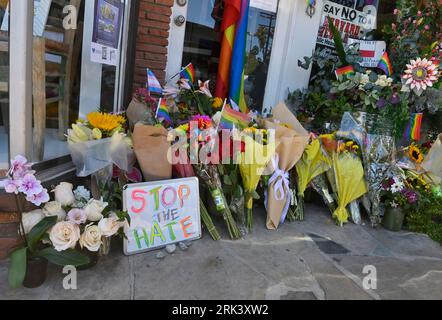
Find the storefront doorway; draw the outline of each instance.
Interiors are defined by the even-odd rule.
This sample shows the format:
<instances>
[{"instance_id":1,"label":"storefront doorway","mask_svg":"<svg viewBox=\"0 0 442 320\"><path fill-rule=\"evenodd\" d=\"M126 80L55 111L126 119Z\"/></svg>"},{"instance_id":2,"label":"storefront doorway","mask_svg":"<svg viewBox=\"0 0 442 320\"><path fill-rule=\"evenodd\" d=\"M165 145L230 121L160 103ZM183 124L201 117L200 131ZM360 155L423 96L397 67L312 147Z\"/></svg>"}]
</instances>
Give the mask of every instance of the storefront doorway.
<instances>
[{"instance_id":1,"label":"storefront doorway","mask_svg":"<svg viewBox=\"0 0 442 320\"><path fill-rule=\"evenodd\" d=\"M216 30L223 16L219 11L219 1L213 0L188 0L185 5L175 2L173 20L171 25L168 64L167 73L168 79L179 71L181 67L192 62L196 69L196 78L204 81L211 80L211 88L215 88L220 54L220 33ZM284 31L275 27L279 18L280 3L287 2L287 0L265 1L266 5L258 1L251 1L247 34L245 78L245 87L246 99L249 107L260 111L265 107L269 107L265 101L266 94L269 89L276 86L268 76L269 73L274 72L276 67L274 60L283 55L281 48L275 48L274 44L278 37L282 38Z\"/></svg>"}]
</instances>

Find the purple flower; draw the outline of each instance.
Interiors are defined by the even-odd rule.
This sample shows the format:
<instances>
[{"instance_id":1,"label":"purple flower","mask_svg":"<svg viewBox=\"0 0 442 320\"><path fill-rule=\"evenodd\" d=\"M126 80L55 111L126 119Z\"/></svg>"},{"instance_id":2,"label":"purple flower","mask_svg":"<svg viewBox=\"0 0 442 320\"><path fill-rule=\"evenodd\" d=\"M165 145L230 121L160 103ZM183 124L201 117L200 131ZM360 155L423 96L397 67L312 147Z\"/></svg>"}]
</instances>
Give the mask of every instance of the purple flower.
<instances>
[{"instance_id":1,"label":"purple flower","mask_svg":"<svg viewBox=\"0 0 442 320\"><path fill-rule=\"evenodd\" d=\"M390 99L390 103L394 105L398 104L399 102L400 104L400 98L398 94L396 93L394 93Z\"/></svg>"},{"instance_id":2,"label":"purple flower","mask_svg":"<svg viewBox=\"0 0 442 320\"><path fill-rule=\"evenodd\" d=\"M48 202L50 199L49 195L46 189L43 189L40 193L32 195L27 196L26 199L28 201L32 203L37 206L39 206L44 203Z\"/></svg>"},{"instance_id":3,"label":"purple flower","mask_svg":"<svg viewBox=\"0 0 442 320\"><path fill-rule=\"evenodd\" d=\"M7 179L1 182L0 183L0 187L3 187L7 193L13 193L18 194L19 181L11 179Z\"/></svg>"},{"instance_id":4,"label":"purple flower","mask_svg":"<svg viewBox=\"0 0 442 320\"><path fill-rule=\"evenodd\" d=\"M28 173L24 176L20 182L20 185L18 190L23 193L30 197L31 196L40 194L43 190L43 188L40 182L36 178L33 174Z\"/></svg>"},{"instance_id":5,"label":"purple flower","mask_svg":"<svg viewBox=\"0 0 442 320\"><path fill-rule=\"evenodd\" d=\"M416 192L412 190L408 189L403 189L402 192L403 196L404 195L407 200L409 204L413 204L417 202L418 200L418 196Z\"/></svg>"},{"instance_id":6,"label":"purple flower","mask_svg":"<svg viewBox=\"0 0 442 320\"><path fill-rule=\"evenodd\" d=\"M87 220L87 216L86 212L82 209L76 209L73 209L68 212L68 220L73 223L79 225L85 223Z\"/></svg>"},{"instance_id":7,"label":"purple flower","mask_svg":"<svg viewBox=\"0 0 442 320\"><path fill-rule=\"evenodd\" d=\"M379 107L380 109L385 107L387 102L386 101L385 99L381 98L377 101L376 105L378 109Z\"/></svg>"},{"instance_id":8,"label":"purple flower","mask_svg":"<svg viewBox=\"0 0 442 320\"><path fill-rule=\"evenodd\" d=\"M27 174L32 172L29 172L32 165L28 163L27 159L21 155L17 155L11 162L11 168L9 172L14 178L15 179L19 179L23 177Z\"/></svg>"}]
</instances>

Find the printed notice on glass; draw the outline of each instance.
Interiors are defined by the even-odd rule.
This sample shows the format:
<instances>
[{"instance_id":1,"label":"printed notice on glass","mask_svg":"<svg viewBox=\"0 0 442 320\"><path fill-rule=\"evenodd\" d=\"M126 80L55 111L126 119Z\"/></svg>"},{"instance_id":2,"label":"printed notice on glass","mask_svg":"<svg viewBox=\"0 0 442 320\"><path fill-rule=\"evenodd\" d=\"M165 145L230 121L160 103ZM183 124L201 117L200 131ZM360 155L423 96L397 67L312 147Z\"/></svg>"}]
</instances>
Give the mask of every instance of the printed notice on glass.
<instances>
[{"instance_id":1,"label":"printed notice on glass","mask_svg":"<svg viewBox=\"0 0 442 320\"><path fill-rule=\"evenodd\" d=\"M278 0L251 0L250 2L250 6L255 8L275 13L277 12L278 4Z\"/></svg>"},{"instance_id":2,"label":"printed notice on glass","mask_svg":"<svg viewBox=\"0 0 442 320\"><path fill-rule=\"evenodd\" d=\"M119 46L121 22L123 11L123 7L120 0L95 0L95 11L92 42L91 47L91 61L102 64L117 66L119 59Z\"/></svg>"}]
</instances>

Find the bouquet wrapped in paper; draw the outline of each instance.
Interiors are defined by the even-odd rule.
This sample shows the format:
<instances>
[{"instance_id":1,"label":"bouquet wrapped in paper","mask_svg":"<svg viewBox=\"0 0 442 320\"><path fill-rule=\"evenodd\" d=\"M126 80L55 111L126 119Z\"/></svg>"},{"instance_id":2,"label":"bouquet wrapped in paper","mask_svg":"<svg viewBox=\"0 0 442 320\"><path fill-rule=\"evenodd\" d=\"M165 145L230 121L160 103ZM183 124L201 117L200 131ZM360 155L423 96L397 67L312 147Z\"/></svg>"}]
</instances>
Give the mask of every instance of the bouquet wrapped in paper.
<instances>
[{"instance_id":1,"label":"bouquet wrapped in paper","mask_svg":"<svg viewBox=\"0 0 442 320\"><path fill-rule=\"evenodd\" d=\"M145 180L148 181L155 181L169 179L172 177L172 165L168 158L168 152L170 148L170 141L168 141L168 132L163 126L152 126L139 123L135 125L133 136L134 150Z\"/></svg>"},{"instance_id":2,"label":"bouquet wrapped in paper","mask_svg":"<svg viewBox=\"0 0 442 320\"><path fill-rule=\"evenodd\" d=\"M331 160L324 150L322 150L320 142L317 138L312 143L308 145L303 154L300 161L296 165L297 178L298 190L298 205L296 209L295 216L297 220L304 220L304 193L309 183L316 177L324 173L330 169L332 164Z\"/></svg>"},{"instance_id":3,"label":"bouquet wrapped in paper","mask_svg":"<svg viewBox=\"0 0 442 320\"><path fill-rule=\"evenodd\" d=\"M266 224L268 229L277 229L278 225L285 221L292 199L292 193L290 189L289 172L300 159L309 141L309 135L304 133L299 133L292 129L277 123L273 121L264 121L264 125L267 130L275 130L277 149L269 165L272 174L269 180L269 186L267 192L266 202L267 216L267 220Z\"/></svg>"},{"instance_id":4,"label":"bouquet wrapped in paper","mask_svg":"<svg viewBox=\"0 0 442 320\"><path fill-rule=\"evenodd\" d=\"M263 173L267 165L275 153L275 143L274 138L268 139L267 144L263 144L263 142L256 141L251 135L245 135L244 139L245 145L245 153L242 154L241 162L239 166L240 172L242 178L245 196L245 204L247 216L247 226L250 231L253 226L253 202L254 198L258 198L256 191L256 189Z\"/></svg>"},{"instance_id":5,"label":"bouquet wrapped in paper","mask_svg":"<svg viewBox=\"0 0 442 320\"><path fill-rule=\"evenodd\" d=\"M364 170L360 159L356 155L349 152L333 153L333 164L334 176L336 183L338 199L338 207L333 214L333 218L342 226L343 224L348 222L348 214L347 207L350 203L364 195L368 191L364 177Z\"/></svg>"}]
</instances>

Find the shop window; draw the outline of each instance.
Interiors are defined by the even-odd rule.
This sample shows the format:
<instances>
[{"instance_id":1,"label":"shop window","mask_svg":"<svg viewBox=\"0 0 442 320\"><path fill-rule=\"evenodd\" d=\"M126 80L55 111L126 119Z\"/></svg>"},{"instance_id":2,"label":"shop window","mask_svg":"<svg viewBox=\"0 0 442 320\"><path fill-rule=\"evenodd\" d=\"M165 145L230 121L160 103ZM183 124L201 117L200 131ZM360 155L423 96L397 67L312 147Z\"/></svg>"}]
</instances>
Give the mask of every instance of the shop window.
<instances>
[{"instance_id":1,"label":"shop window","mask_svg":"<svg viewBox=\"0 0 442 320\"><path fill-rule=\"evenodd\" d=\"M32 161L37 163L57 159L69 160L69 151L66 135L68 128L80 118L85 118L88 113L95 111L118 112L121 83L119 74L123 74L120 55L123 39L122 27L126 11L129 7L130 0L68 0L60 1L34 0L33 61L33 84L32 127L26 128L25 134L31 134L33 142L32 149ZM0 168L7 168L10 156L8 152L8 142L13 143L17 137L8 136L9 110L7 90L8 74L8 52L1 52L8 40L8 31L12 21L8 21L8 0L0 0L0 24L3 20L0 36ZM114 40L119 49L102 52L103 62L92 61L94 26L103 27L102 17L103 13L113 18L117 14L120 27ZM69 16L78 20L65 20ZM107 10L96 12L96 8Z\"/></svg>"}]
</instances>

